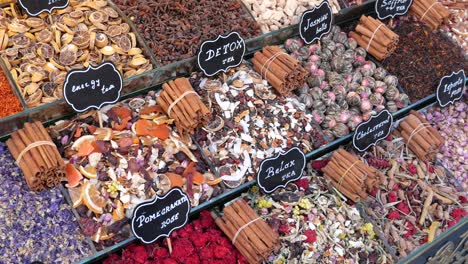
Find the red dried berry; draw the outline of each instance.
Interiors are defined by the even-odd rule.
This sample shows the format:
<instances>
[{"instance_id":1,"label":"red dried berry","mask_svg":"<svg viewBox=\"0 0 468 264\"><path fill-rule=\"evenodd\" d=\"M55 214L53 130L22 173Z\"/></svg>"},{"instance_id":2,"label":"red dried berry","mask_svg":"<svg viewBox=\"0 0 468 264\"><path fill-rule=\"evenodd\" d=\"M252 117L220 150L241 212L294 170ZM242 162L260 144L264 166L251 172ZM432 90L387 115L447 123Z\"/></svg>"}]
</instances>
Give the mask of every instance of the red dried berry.
<instances>
[{"instance_id":1,"label":"red dried berry","mask_svg":"<svg viewBox=\"0 0 468 264\"><path fill-rule=\"evenodd\" d=\"M378 168L389 168L391 166L389 162L386 160L379 158L374 157L372 158L368 158L367 161L369 165Z\"/></svg>"},{"instance_id":2,"label":"red dried berry","mask_svg":"<svg viewBox=\"0 0 468 264\"><path fill-rule=\"evenodd\" d=\"M403 213L404 215L408 215L410 213L410 209L405 203L401 202L397 205L397 209Z\"/></svg>"},{"instance_id":3,"label":"red dried berry","mask_svg":"<svg viewBox=\"0 0 468 264\"><path fill-rule=\"evenodd\" d=\"M398 211L391 211L387 216L388 219L392 220L396 220L400 218L400 215Z\"/></svg>"},{"instance_id":4,"label":"red dried berry","mask_svg":"<svg viewBox=\"0 0 468 264\"><path fill-rule=\"evenodd\" d=\"M459 196L459 199L460 203L464 204L467 203L467 198L464 196Z\"/></svg>"},{"instance_id":5,"label":"red dried berry","mask_svg":"<svg viewBox=\"0 0 468 264\"><path fill-rule=\"evenodd\" d=\"M392 191L388 193L388 197L387 198L388 202L392 203L397 201L397 193L394 191Z\"/></svg>"},{"instance_id":6,"label":"red dried berry","mask_svg":"<svg viewBox=\"0 0 468 264\"><path fill-rule=\"evenodd\" d=\"M410 163L411 164L408 164L407 168L409 172L413 175L416 175L417 173L417 169L415 165Z\"/></svg>"},{"instance_id":7,"label":"red dried berry","mask_svg":"<svg viewBox=\"0 0 468 264\"><path fill-rule=\"evenodd\" d=\"M456 220L456 222L460 221L461 219L462 218L466 216L467 214L467 213L464 209L460 208L455 208L457 209L453 209L450 215Z\"/></svg>"},{"instance_id":8,"label":"red dried berry","mask_svg":"<svg viewBox=\"0 0 468 264\"><path fill-rule=\"evenodd\" d=\"M313 230L306 230L304 233L304 235L308 238L305 241L305 242L310 243L314 243L317 239L317 235L315 231Z\"/></svg>"},{"instance_id":9,"label":"red dried berry","mask_svg":"<svg viewBox=\"0 0 468 264\"><path fill-rule=\"evenodd\" d=\"M321 169L325 167L328 164L329 160L315 160L311 162L312 167L314 170L321 171Z\"/></svg>"}]
</instances>

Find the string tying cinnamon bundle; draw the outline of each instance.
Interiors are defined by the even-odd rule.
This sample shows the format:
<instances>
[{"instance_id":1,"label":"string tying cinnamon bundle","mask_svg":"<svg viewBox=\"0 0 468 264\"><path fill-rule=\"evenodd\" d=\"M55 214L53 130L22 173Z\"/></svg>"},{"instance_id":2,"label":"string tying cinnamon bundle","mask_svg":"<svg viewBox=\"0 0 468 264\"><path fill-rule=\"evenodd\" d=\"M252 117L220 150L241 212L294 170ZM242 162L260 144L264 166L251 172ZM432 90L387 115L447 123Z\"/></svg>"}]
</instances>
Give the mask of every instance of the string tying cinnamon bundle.
<instances>
[{"instance_id":1,"label":"string tying cinnamon bundle","mask_svg":"<svg viewBox=\"0 0 468 264\"><path fill-rule=\"evenodd\" d=\"M21 169L28 185L31 190L36 191L40 191L58 185L65 176L64 163L55 145L46 130L40 122L37 121L33 123L25 123L24 128L16 131L11 136L6 142L8 148L15 159L17 164Z\"/></svg>"},{"instance_id":2,"label":"string tying cinnamon bundle","mask_svg":"<svg viewBox=\"0 0 468 264\"><path fill-rule=\"evenodd\" d=\"M203 103L198 95L194 90L187 78L179 78L174 81L170 81L162 85L163 89L157 99L157 102L168 115L170 118L174 119L176 127L181 135L192 135L196 129L201 127L207 124L211 118L211 112Z\"/></svg>"},{"instance_id":3,"label":"string tying cinnamon bundle","mask_svg":"<svg viewBox=\"0 0 468 264\"><path fill-rule=\"evenodd\" d=\"M440 148L444 143L444 140L437 130L432 127L418 112L412 110L409 115L401 122L397 130L401 135L406 143L407 149L409 149L421 160L426 161L430 161L434 160L435 156L439 152Z\"/></svg>"},{"instance_id":4,"label":"string tying cinnamon bundle","mask_svg":"<svg viewBox=\"0 0 468 264\"><path fill-rule=\"evenodd\" d=\"M265 46L262 51L255 52L252 62L254 66L254 70L261 74L281 95L289 95L294 90L302 86L306 80L308 73L301 65L300 62L284 52L282 49L277 46Z\"/></svg>"},{"instance_id":5,"label":"string tying cinnamon bundle","mask_svg":"<svg viewBox=\"0 0 468 264\"><path fill-rule=\"evenodd\" d=\"M357 41L358 45L364 48L372 55L379 60L383 60L393 53L397 46L400 37L396 34L381 22L369 16L362 15L360 19L358 25L356 26L355 31L350 32L350 36Z\"/></svg>"},{"instance_id":6,"label":"string tying cinnamon bundle","mask_svg":"<svg viewBox=\"0 0 468 264\"><path fill-rule=\"evenodd\" d=\"M376 169L369 166L353 155L343 149L339 149L332 154L330 162L322 170L325 176L337 190L353 201L356 202L367 198L367 194L379 186L380 182L383 178L383 174Z\"/></svg>"},{"instance_id":7,"label":"string tying cinnamon bundle","mask_svg":"<svg viewBox=\"0 0 468 264\"><path fill-rule=\"evenodd\" d=\"M278 249L279 245L279 236L243 199L239 199L224 207L223 212L223 216L219 217L212 212L215 222L218 226L228 237L232 241L234 245L247 260L251 264L261 263L262 261L266 261L268 257L273 251Z\"/></svg>"},{"instance_id":8,"label":"string tying cinnamon bundle","mask_svg":"<svg viewBox=\"0 0 468 264\"><path fill-rule=\"evenodd\" d=\"M438 28L443 22L447 22L451 16L451 12L446 7L436 0L414 0L410 8L410 13L414 15L421 21L428 25L433 30Z\"/></svg>"}]
</instances>

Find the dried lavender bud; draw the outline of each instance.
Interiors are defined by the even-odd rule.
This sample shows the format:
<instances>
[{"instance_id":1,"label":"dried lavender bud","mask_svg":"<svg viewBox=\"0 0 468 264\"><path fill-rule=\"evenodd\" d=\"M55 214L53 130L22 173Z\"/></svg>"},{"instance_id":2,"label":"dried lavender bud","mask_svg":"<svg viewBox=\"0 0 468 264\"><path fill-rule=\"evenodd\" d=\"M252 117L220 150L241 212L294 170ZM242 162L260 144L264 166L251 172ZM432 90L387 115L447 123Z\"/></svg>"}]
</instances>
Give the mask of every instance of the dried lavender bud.
<instances>
[{"instance_id":1,"label":"dried lavender bud","mask_svg":"<svg viewBox=\"0 0 468 264\"><path fill-rule=\"evenodd\" d=\"M358 45L356 40L352 38L348 38L347 42L344 43L346 47L351 49L354 50L356 49Z\"/></svg>"},{"instance_id":2,"label":"dried lavender bud","mask_svg":"<svg viewBox=\"0 0 468 264\"><path fill-rule=\"evenodd\" d=\"M369 100L373 106L382 105L384 103L384 99L382 95L383 94L378 93L374 93L369 96Z\"/></svg>"},{"instance_id":3,"label":"dried lavender bud","mask_svg":"<svg viewBox=\"0 0 468 264\"><path fill-rule=\"evenodd\" d=\"M312 96L308 93L302 93L299 97L301 103L302 103L308 108L310 108L311 107L314 100L313 100Z\"/></svg>"},{"instance_id":4,"label":"dried lavender bud","mask_svg":"<svg viewBox=\"0 0 468 264\"><path fill-rule=\"evenodd\" d=\"M383 68L382 67L378 67L374 72L374 78L376 78L378 80L384 80L384 79L387 75L387 71Z\"/></svg>"},{"instance_id":5,"label":"dried lavender bud","mask_svg":"<svg viewBox=\"0 0 468 264\"><path fill-rule=\"evenodd\" d=\"M395 88L398 84L398 78L396 76L392 75L389 75L384 78L384 82L388 85L386 86L395 86Z\"/></svg>"},{"instance_id":6,"label":"dried lavender bud","mask_svg":"<svg viewBox=\"0 0 468 264\"><path fill-rule=\"evenodd\" d=\"M309 93L311 96L313 100L321 100L323 92L319 87L315 87L311 89L310 89Z\"/></svg>"},{"instance_id":7,"label":"dried lavender bud","mask_svg":"<svg viewBox=\"0 0 468 264\"><path fill-rule=\"evenodd\" d=\"M332 129L334 135L339 138L343 137L349 134L350 132L346 124L341 123L337 123Z\"/></svg>"},{"instance_id":8,"label":"dried lavender bud","mask_svg":"<svg viewBox=\"0 0 468 264\"><path fill-rule=\"evenodd\" d=\"M324 121L325 117L324 113L316 110L312 111L312 113L313 117L317 124L319 124L319 125Z\"/></svg>"},{"instance_id":9,"label":"dried lavender bud","mask_svg":"<svg viewBox=\"0 0 468 264\"><path fill-rule=\"evenodd\" d=\"M353 106L360 106L361 102L361 99L358 93L356 92L351 92L346 96L346 100L348 104L348 105Z\"/></svg>"},{"instance_id":10,"label":"dried lavender bud","mask_svg":"<svg viewBox=\"0 0 468 264\"><path fill-rule=\"evenodd\" d=\"M325 111L327 107L326 106L322 101L316 100L318 101L314 101L311 108L318 111L323 112Z\"/></svg>"},{"instance_id":11,"label":"dried lavender bud","mask_svg":"<svg viewBox=\"0 0 468 264\"><path fill-rule=\"evenodd\" d=\"M390 101L394 101L398 99L400 93L398 89L394 86L390 86L387 90L385 94L385 98Z\"/></svg>"},{"instance_id":12,"label":"dried lavender bud","mask_svg":"<svg viewBox=\"0 0 468 264\"><path fill-rule=\"evenodd\" d=\"M361 47L357 47L355 50L357 56L360 56L365 58L367 54L366 50L365 49Z\"/></svg>"},{"instance_id":13,"label":"dried lavender bud","mask_svg":"<svg viewBox=\"0 0 468 264\"><path fill-rule=\"evenodd\" d=\"M298 51L300 48L304 46L304 42L299 38L292 38L294 39L290 39L286 40L285 44L284 45L285 49L290 52Z\"/></svg>"},{"instance_id":14,"label":"dried lavender bud","mask_svg":"<svg viewBox=\"0 0 468 264\"><path fill-rule=\"evenodd\" d=\"M339 33L335 34L334 33L333 40L338 43L345 44L345 42L346 42L348 38L346 33L344 32L337 32Z\"/></svg>"},{"instance_id":15,"label":"dried lavender bud","mask_svg":"<svg viewBox=\"0 0 468 264\"><path fill-rule=\"evenodd\" d=\"M330 86L333 87L340 86L338 85L344 86L345 84L345 82L342 75L338 73L334 72L327 72L327 76L329 81Z\"/></svg>"},{"instance_id":16,"label":"dried lavender bud","mask_svg":"<svg viewBox=\"0 0 468 264\"><path fill-rule=\"evenodd\" d=\"M331 129L337 125L337 117L336 117L333 115L327 115L324 120L322 124L320 125L325 129Z\"/></svg>"}]
</instances>

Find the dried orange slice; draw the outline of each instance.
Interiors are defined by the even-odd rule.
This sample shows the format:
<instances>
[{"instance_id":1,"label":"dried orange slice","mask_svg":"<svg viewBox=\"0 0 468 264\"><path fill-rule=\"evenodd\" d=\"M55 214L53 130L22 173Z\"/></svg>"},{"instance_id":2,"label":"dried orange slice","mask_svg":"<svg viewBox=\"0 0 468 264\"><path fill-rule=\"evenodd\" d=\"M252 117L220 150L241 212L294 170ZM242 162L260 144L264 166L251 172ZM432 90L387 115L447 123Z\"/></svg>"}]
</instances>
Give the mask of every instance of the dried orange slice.
<instances>
[{"instance_id":1,"label":"dried orange slice","mask_svg":"<svg viewBox=\"0 0 468 264\"><path fill-rule=\"evenodd\" d=\"M80 157L84 157L87 156L92 153L95 149L91 141L85 141L79 146L77 155Z\"/></svg>"},{"instance_id":2,"label":"dried orange slice","mask_svg":"<svg viewBox=\"0 0 468 264\"><path fill-rule=\"evenodd\" d=\"M113 135L112 129L110 128L97 128L95 132L93 134L95 135L96 139L97 140L101 140L108 141L112 139Z\"/></svg>"},{"instance_id":3,"label":"dried orange slice","mask_svg":"<svg viewBox=\"0 0 468 264\"><path fill-rule=\"evenodd\" d=\"M83 178L82 174L75 168L73 164L68 163L67 165L66 163L65 169L67 180L68 182L67 187L72 188L78 186L80 182Z\"/></svg>"},{"instance_id":4,"label":"dried orange slice","mask_svg":"<svg viewBox=\"0 0 468 264\"><path fill-rule=\"evenodd\" d=\"M120 201L117 201L117 206L114 210L112 214L113 219L114 221L118 221L124 218L125 216L123 205Z\"/></svg>"},{"instance_id":5,"label":"dried orange slice","mask_svg":"<svg viewBox=\"0 0 468 264\"><path fill-rule=\"evenodd\" d=\"M164 174L168 177L168 178L171 183L171 188L178 187L182 187L184 186L184 182L183 178L179 175L174 173L168 173L170 172Z\"/></svg>"},{"instance_id":6,"label":"dried orange slice","mask_svg":"<svg viewBox=\"0 0 468 264\"><path fill-rule=\"evenodd\" d=\"M106 203L106 199L105 198L101 196L100 192L97 190L96 186L86 181L83 187L82 186L83 196L83 200L84 204L88 207L88 209L97 214L102 214L103 212L103 207L104 207Z\"/></svg>"},{"instance_id":7,"label":"dried orange slice","mask_svg":"<svg viewBox=\"0 0 468 264\"><path fill-rule=\"evenodd\" d=\"M140 115L158 114L159 114L163 113L162 109L159 105L155 105L153 106L149 106L145 107L140 110Z\"/></svg>"},{"instance_id":8,"label":"dried orange slice","mask_svg":"<svg viewBox=\"0 0 468 264\"><path fill-rule=\"evenodd\" d=\"M79 138L74 142L72 146L72 150L79 150L80 147L83 142L88 141L92 142L95 141L95 137L92 135L87 135Z\"/></svg>"},{"instance_id":9,"label":"dried orange slice","mask_svg":"<svg viewBox=\"0 0 468 264\"><path fill-rule=\"evenodd\" d=\"M90 166L84 167L80 166L79 169L79 170L82 174L84 176L90 179L94 179L97 178L97 169L94 167Z\"/></svg>"},{"instance_id":10,"label":"dried orange slice","mask_svg":"<svg viewBox=\"0 0 468 264\"><path fill-rule=\"evenodd\" d=\"M183 174L184 177L188 177L188 174L192 172L193 176L192 180L194 184L202 185L205 181L203 174L202 174L195 169L196 162L191 162L184 171Z\"/></svg>"},{"instance_id":11,"label":"dried orange slice","mask_svg":"<svg viewBox=\"0 0 468 264\"><path fill-rule=\"evenodd\" d=\"M164 124L158 125L153 122L143 119L141 119L136 122L135 126L136 134L139 136L149 136L156 137L162 140L164 140L168 138L170 133L170 128L166 125Z\"/></svg>"},{"instance_id":12,"label":"dried orange slice","mask_svg":"<svg viewBox=\"0 0 468 264\"><path fill-rule=\"evenodd\" d=\"M82 187L75 187L73 188L68 188L68 190L71 200L73 204L73 208L77 208L79 206L83 203L82 194Z\"/></svg>"}]
</instances>

